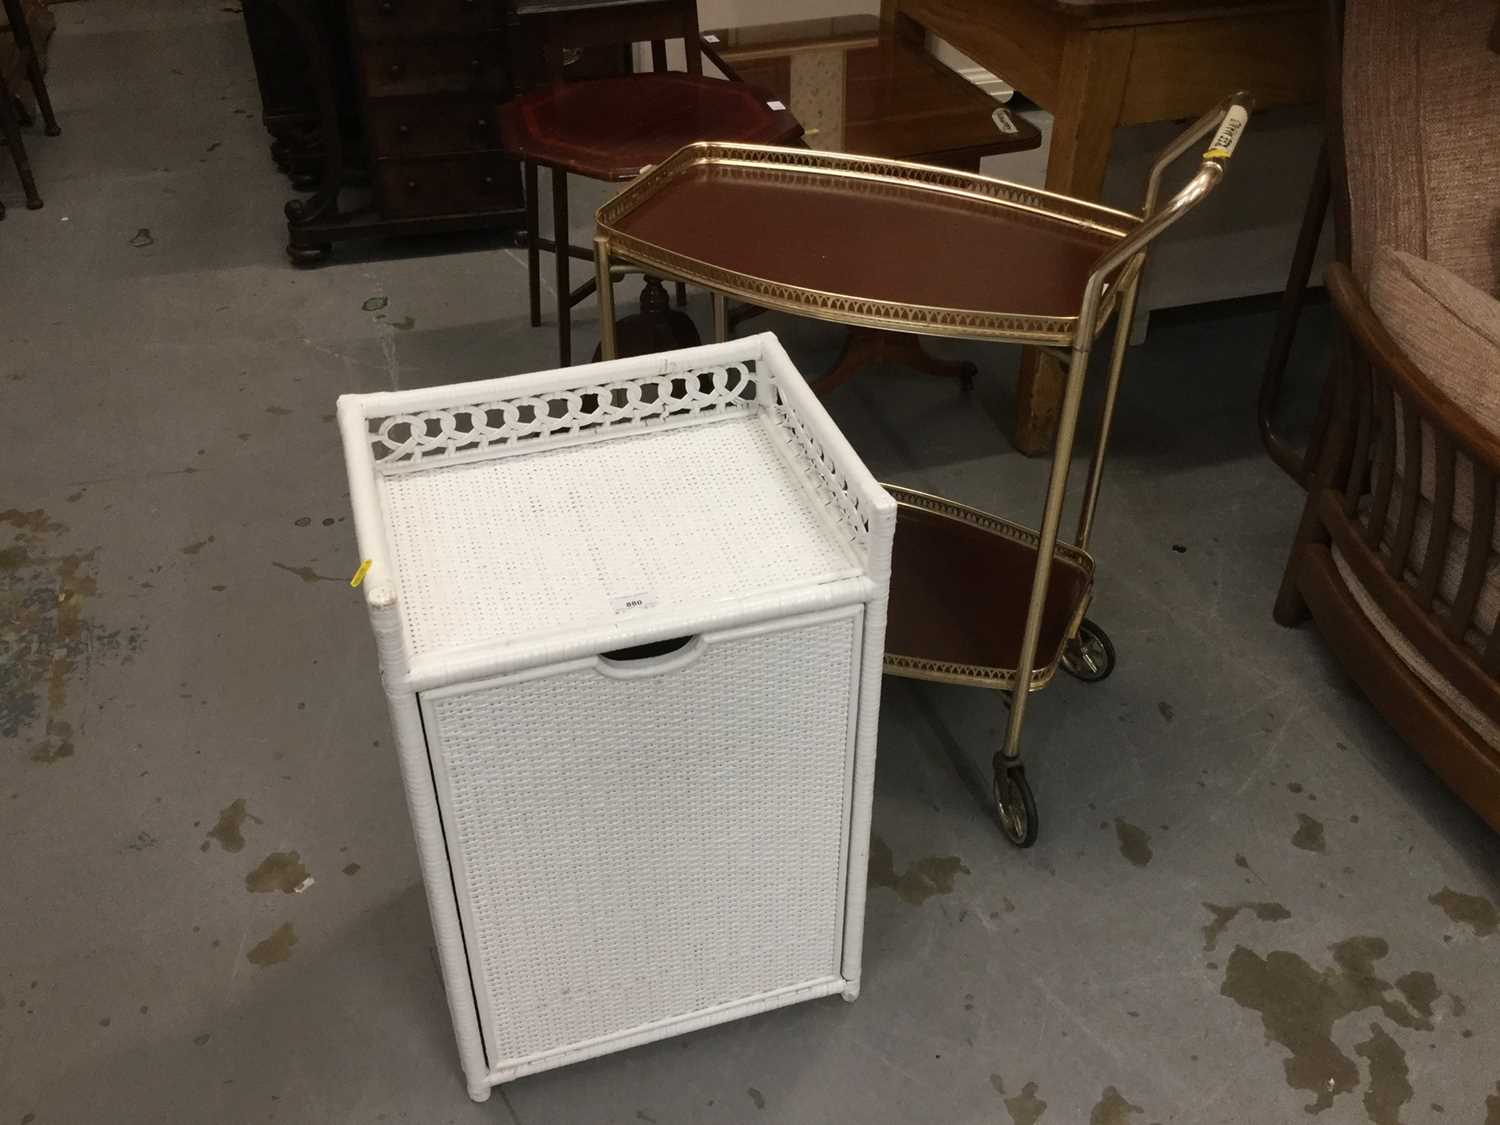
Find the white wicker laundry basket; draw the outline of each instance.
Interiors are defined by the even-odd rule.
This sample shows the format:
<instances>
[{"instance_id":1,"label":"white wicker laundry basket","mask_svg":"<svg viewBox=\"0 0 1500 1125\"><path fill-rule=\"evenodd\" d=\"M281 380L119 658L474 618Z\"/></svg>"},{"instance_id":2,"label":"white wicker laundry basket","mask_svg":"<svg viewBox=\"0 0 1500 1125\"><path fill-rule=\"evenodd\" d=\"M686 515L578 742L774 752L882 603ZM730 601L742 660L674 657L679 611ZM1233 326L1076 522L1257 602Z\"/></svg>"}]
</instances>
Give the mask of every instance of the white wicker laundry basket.
<instances>
[{"instance_id":1,"label":"white wicker laundry basket","mask_svg":"<svg viewBox=\"0 0 1500 1125\"><path fill-rule=\"evenodd\" d=\"M895 507L826 415L772 334L723 344L479 383L340 398L339 415L371 615L458 1046L471 1098L515 1077L813 997L858 993L879 687Z\"/></svg>"}]
</instances>

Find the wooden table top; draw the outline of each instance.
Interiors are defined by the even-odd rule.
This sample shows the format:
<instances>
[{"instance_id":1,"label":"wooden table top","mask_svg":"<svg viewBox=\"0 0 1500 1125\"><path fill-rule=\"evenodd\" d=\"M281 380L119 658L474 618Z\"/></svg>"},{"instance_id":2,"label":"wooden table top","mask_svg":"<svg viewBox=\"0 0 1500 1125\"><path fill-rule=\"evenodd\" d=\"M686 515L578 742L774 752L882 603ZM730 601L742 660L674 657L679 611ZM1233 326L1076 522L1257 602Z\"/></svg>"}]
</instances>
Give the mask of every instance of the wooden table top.
<instances>
[{"instance_id":1,"label":"wooden table top","mask_svg":"<svg viewBox=\"0 0 1500 1125\"><path fill-rule=\"evenodd\" d=\"M702 37L711 56L743 78L784 100L806 129L805 141L812 148L963 167L976 167L982 156L1035 149L1041 144L1040 132L1031 123L998 106L994 99L930 54L922 45L883 26L875 15L857 15L708 31Z\"/></svg>"},{"instance_id":2,"label":"wooden table top","mask_svg":"<svg viewBox=\"0 0 1500 1125\"><path fill-rule=\"evenodd\" d=\"M503 147L518 157L595 179L610 181L633 180L645 166L657 164L685 145L705 139L776 145L795 141L803 130L786 106L776 107L764 92L748 84L677 72L665 72L556 83L499 106L498 117Z\"/></svg>"},{"instance_id":3,"label":"wooden table top","mask_svg":"<svg viewBox=\"0 0 1500 1125\"><path fill-rule=\"evenodd\" d=\"M1097 26L1125 26L1174 20L1192 20L1310 9L1321 6L1320 0L1019 0L1059 16ZM958 0L964 10L977 12L991 6L1000 7L998 0ZM1004 6L1013 7L1016 0L1011 0Z\"/></svg>"}]
</instances>

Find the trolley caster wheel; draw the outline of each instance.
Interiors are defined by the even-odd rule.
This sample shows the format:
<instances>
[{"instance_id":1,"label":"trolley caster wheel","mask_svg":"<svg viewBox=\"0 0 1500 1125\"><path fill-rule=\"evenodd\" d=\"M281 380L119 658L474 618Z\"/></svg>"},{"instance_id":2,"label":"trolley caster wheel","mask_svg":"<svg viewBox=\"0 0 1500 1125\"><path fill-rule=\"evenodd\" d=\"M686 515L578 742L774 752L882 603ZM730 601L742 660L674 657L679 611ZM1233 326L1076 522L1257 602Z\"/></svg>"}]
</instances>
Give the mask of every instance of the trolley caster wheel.
<instances>
[{"instance_id":1,"label":"trolley caster wheel","mask_svg":"<svg viewBox=\"0 0 1500 1125\"><path fill-rule=\"evenodd\" d=\"M1018 847L1027 848L1036 843L1039 827L1038 814L1032 790L1026 777L1023 764L1004 766L996 762L993 776L993 794L1000 827L1009 841Z\"/></svg>"},{"instance_id":2,"label":"trolley caster wheel","mask_svg":"<svg viewBox=\"0 0 1500 1125\"><path fill-rule=\"evenodd\" d=\"M1084 618L1075 637L1067 642L1061 660L1064 669L1080 681L1093 683L1107 678L1114 670L1116 657L1112 642L1103 630L1088 618Z\"/></svg>"},{"instance_id":3,"label":"trolley caster wheel","mask_svg":"<svg viewBox=\"0 0 1500 1125\"><path fill-rule=\"evenodd\" d=\"M509 232L509 238L512 248L520 250L528 249L530 241L530 232L524 228L518 227Z\"/></svg>"},{"instance_id":4,"label":"trolley caster wheel","mask_svg":"<svg viewBox=\"0 0 1500 1125\"><path fill-rule=\"evenodd\" d=\"M977 367L974 363L966 361L962 363L959 378L961 393L968 394L974 390L977 373Z\"/></svg>"}]
</instances>

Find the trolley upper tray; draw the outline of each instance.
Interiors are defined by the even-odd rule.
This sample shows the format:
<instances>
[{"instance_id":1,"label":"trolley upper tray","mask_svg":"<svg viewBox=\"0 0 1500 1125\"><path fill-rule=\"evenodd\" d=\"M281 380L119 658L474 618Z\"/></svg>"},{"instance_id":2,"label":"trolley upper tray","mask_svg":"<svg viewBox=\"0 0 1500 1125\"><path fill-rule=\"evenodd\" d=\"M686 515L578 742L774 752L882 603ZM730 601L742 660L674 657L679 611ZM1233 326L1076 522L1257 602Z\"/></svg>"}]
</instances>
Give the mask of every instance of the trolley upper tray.
<instances>
[{"instance_id":1,"label":"trolley upper tray","mask_svg":"<svg viewBox=\"0 0 1500 1125\"><path fill-rule=\"evenodd\" d=\"M832 321L926 333L1036 343L1067 344L1075 326L1086 281L1095 261L1140 223L1137 216L980 176L936 167L836 153L702 141L681 149L598 210L598 225L612 255L756 304ZM1114 296L1107 292L1102 325Z\"/></svg>"},{"instance_id":2,"label":"trolley upper tray","mask_svg":"<svg viewBox=\"0 0 1500 1125\"><path fill-rule=\"evenodd\" d=\"M978 510L938 497L886 484L885 488L898 503L886 641L886 671L896 675L1013 690L1039 544L1035 532ZM1064 643L1082 616L1093 584L1094 562L1086 552L1062 543L1056 546L1030 689L1042 687L1053 677Z\"/></svg>"}]
</instances>

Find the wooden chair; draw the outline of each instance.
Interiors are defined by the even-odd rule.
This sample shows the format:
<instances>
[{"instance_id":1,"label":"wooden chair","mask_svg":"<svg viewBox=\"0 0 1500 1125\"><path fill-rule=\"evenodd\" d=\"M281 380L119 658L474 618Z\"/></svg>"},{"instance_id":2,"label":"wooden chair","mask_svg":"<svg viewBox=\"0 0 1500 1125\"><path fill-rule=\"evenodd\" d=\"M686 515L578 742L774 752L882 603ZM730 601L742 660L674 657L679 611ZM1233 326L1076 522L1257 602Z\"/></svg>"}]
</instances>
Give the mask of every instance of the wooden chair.
<instances>
[{"instance_id":1,"label":"wooden chair","mask_svg":"<svg viewBox=\"0 0 1500 1125\"><path fill-rule=\"evenodd\" d=\"M61 134L45 83L39 51L32 36L22 0L2 0L9 30L0 27L0 134L8 146L24 191L28 209L40 209L43 205L28 158L21 133L22 113L12 85L23 74L31 86L43 118L45 135L54 136ZM4 205L0 202L0 220L6 215Z\"/></svg>"},{"instance_id":2,"label":"wooden chair","mask_svg":"<svg viewBox=\"0 0 1500 1125\"><path fill-rule=\"evenodd\" d=\"M1350 0L1344 21L1339 107L1330 124L1329 153L1334 211L1347 261L1331 267L1328 284L1340 319L1339 351L1325 395L1328 420L1276 608L1276 620L1289 626L1310 618L1373 704L1452 789L1500 830L1500 522L1496 518L1496 483L1500 476L1500 195L1500 131L1493 110L1500 102L1500 58L1487 46L1495 16L1494 0Z\"/></svg>"}]
</instances>

